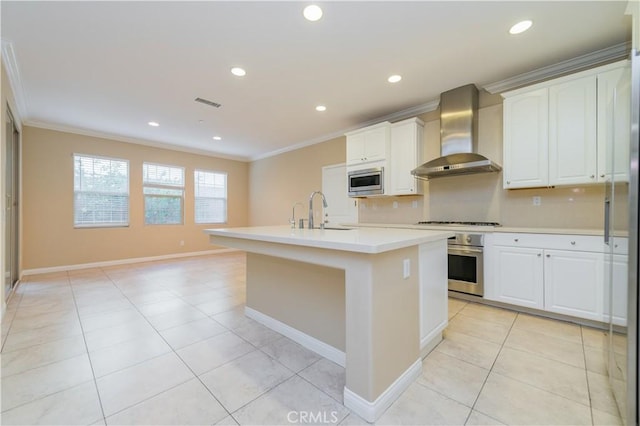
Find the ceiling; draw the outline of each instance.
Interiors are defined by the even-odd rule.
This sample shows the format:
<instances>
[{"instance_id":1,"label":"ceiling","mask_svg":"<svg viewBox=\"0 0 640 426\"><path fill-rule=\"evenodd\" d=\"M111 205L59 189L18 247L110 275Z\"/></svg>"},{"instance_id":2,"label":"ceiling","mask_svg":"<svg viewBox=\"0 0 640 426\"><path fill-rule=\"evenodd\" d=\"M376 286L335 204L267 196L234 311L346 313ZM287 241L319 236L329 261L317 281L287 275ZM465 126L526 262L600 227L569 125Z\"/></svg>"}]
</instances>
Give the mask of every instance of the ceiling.
<instances>
[{"instance_id":1,"label":"ceiling","mask_svg":"<svg viewBox=\"0 0 640 426\"><path fill-rule=\"evenodd\" d=\"M250 160L339 136L346 131L404 112L413 112L438 99L439 93L469 83L484 86L527 72L624 43L632 38L630 17L624 15L627 1L551 1L341 2L318 2L325 14L318 22L307 22L301 14L306 2L235 1L195 2L59 2L1 1L0 6L4 59L8 64L22 122L36 126L65 129L245 160ZM530 30L517 36L508 35L508 27L525 18L535 22ZM197 96L222 104L220 109L194 102ZM248 75L238 78L229 72L234 65L245 68ZM386 81L391 74L401 74L403 80L392 85ZM314 106L326 105L327 111L317 112ZM159 122L159 127L148 126L149 121Z\"/></svg>"}]
</instances>

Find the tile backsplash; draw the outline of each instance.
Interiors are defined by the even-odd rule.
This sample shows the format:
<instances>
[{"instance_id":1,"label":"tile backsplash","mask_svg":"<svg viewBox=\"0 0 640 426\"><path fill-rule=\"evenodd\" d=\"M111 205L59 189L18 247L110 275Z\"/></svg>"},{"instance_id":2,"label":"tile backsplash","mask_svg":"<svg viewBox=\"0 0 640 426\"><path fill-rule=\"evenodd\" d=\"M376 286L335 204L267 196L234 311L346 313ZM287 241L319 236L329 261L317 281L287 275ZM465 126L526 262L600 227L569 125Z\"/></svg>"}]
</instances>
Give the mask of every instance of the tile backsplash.
<instances>
[{"instance_id":1,"label":"tile backsplash","mask_svg":"<svg viewBox=\"0 0 640 426\"><path fill-rule=\"evenodd\" d=\"M498 222L505 227L591 229L600 229L603 225L603 211L604 187L596 185L555 188L543 188L512 190L503 190L500 174L475 175L439 179L429 182L424 196L373 198L361 200L359 206L359 221L365 223L415 223L421 220L478 221ZM626 224L626 216L623 209L615 221L620 224ZM627 190L624 185L617 196L621 198L626 197ZM540 206L533 206L533 197L540 197Z\"/></svg>"}]
</instances>

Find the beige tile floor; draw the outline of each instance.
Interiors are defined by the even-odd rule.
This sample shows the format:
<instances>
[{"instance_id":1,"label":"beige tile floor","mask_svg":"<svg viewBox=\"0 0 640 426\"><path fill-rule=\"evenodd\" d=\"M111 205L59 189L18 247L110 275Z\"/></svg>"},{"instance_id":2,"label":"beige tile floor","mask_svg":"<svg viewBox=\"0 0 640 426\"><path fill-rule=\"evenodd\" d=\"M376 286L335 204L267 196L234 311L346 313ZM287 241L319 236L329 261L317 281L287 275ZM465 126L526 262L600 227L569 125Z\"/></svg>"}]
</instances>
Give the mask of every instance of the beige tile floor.
<instances>
[{"instance_id":1,"label":"beige tile floor","mask_svg":"<svg viewBox=\"0 0 640 426\"><path fill-rule=\"evenodd\" d=\"M245 255L238 253L219 255L26 277L10 302L2 324L2 424L208 424L291 424L314 420L321 423L366 424L342 405L344 369L244 316L245 288ZM604 333L593 329L452 299L448 300L450 321L444 341L424 360L423 374L386 412L377 424L417 424L478 425L495 424L578 425L621 424L606 376L602 353Z\"/></svg>"}]
</instances>

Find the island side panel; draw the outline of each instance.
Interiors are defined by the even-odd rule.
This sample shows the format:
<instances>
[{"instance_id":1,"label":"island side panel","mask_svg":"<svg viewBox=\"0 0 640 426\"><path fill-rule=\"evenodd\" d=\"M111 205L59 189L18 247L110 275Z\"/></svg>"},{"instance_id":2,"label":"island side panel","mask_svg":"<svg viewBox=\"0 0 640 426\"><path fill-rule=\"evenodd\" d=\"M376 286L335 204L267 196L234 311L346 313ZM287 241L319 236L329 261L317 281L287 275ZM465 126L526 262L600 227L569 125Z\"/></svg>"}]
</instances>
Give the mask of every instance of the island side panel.
<instances>
[{"instance_id":1,"label":"island side panel","mask_svg":"<svg viewBox=\"0 0 640 426\"><path fill-rule=\"evenodd\" d=\"M345 303L345 274L343 270L254 253L247 253L247 306L261 313L288 325L343 352L346 348Z\"/></svg>"},{"instance_id":2,"label":"island side panel","mask_svg":"<svg viewBox=\"0 0 640 426\"><path fill-rule=\"evenodd\" d=\"M440 240L419 245L420 267L420 343L421 355L423 359L442 339L442 333L448 324L448 275L447 240Z\"/></svg>"},{"instance_id":3,"label":"island side panel","mask_svg":"<svg viewBox=\"0 0 640 426\"><path fill-rule=\"evenodd\" d=\"M347 316L346 387L371 404L385 391L403 374L419 360L419 289L418 246L406 248L374 255L363 255L346 268ZM406 278L402 277L405 258L410 261L410 275Z\"/></svg>"}]
</instances>

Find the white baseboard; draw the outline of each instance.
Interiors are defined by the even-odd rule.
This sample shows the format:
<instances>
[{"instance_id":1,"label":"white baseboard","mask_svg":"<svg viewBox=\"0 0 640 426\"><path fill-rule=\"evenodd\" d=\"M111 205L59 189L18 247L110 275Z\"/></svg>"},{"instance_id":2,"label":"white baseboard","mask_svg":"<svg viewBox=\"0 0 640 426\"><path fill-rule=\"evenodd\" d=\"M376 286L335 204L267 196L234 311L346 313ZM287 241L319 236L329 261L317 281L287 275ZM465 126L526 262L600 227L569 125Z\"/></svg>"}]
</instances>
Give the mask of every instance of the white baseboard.
<instances>
[{"instance_id":1,"label":"white baseboard","mask_svg":"<svg viewBox=\"0 0 640 426\"><path fill-rule=\"evenodd\" d=\"M122 259L110 261L105 261L89 263L70 265L30 269L26 269L22 271L22 276L56 272L94 268L114 266L144 262L164 260L178 258L190 257L217 254L238 251L237 249L224 248L226 249L218 249L194 252L180 253L147 257Z\"/></svg>"},{"instance_id":2,"label":"white baseboard","mask_svg":"<svg viewBox=\"0 0 640 426\"><path fill-rule=\"evenodd\" d=\"M443 336L441 332L430 339L429 341L423 340L421 342L421 346L420 355L423 360L430 352L434 350L439 343L443 340Z\"/></svg>"},{"instance_id":3,"label":"white baseboard","mask_svg":"<svg viewBox=\"0 0 640 426\"><path fill-rule=\"evenodd\" d=\"M429 354L438 344L442 339L442 333L448 324L448 320L444 320L444 321L431 331L428 335L421 339L420 344L420 349L421 357L423 358Z\"/></svg>"},{"instance_id":4,"label":"white baseboard","mask_svg":"<svg viewBox=\"0 0 640 426\"><path fill-rule=\"evenodd\" d=\"M247 306L244 311L246 316L287 337L308 349L313 351L343 367L346 365L346 353L315 338L280 321Z\"/></svg>"},{"instance_id":5,"label":"white baseboard","mask_svg":"<svg viewBox=\"0 0 640 426\"><path fill-rule=\"evenodd\" d=\"M375 401L371 402L364 399L350 390L345 385L344 392L344 405L368 422L373 422L377 420L420 375L422 371L422 359L419 358L378 397Z\"/></svg>"}]
</instances>

